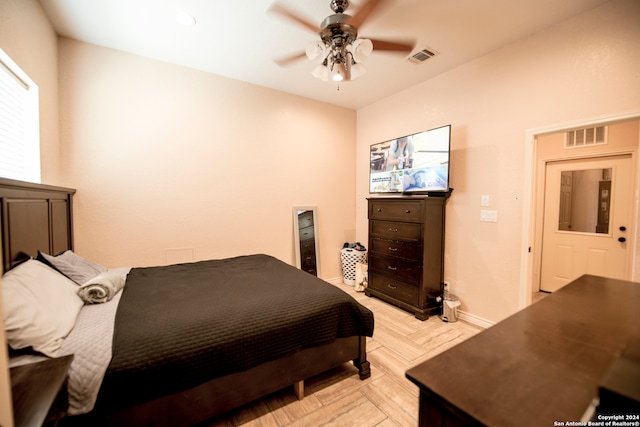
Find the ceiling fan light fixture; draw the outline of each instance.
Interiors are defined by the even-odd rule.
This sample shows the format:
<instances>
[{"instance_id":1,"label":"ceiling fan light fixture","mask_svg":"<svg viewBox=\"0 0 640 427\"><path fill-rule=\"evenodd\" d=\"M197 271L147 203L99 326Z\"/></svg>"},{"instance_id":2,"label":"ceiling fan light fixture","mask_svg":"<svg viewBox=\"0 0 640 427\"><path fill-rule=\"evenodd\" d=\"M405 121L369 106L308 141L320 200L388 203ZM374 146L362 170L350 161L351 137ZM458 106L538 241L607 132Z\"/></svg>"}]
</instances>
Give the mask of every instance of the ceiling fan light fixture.
<instances>
[{"instance_id":1,"label":"ceiling fan light fixture","mask_svg":"<svg viewBox=\"0 0 640 427\"><path fill-rule=\"evenodd\" d=\"M326 65L326 60L324 63L320 64L317 65L312 72L312 75L317 78L325 82L329 80L329 71Z\"/></svg>"},{"instance_id":2,"label":"ceiling fan light fixture","mask_svg":"<svg viewBox=\"0 0 640 427\"><path fill-rule=\"evenodd\" d=\"M279 64L290 62L306 56L312 61L318 64L310 74L324 81L349 81L357 78L365 73L366 69L361 63L367 60L374 50L374 41L366 38L358 38L358 28L372 15L373 11L381 6L386 1L378 0L360 0L364 2L353 16L345 13L349 6L349 0L330 0L330 6L334 13L326 17L321 23L319 27L282 6L277 2L271 6L271 10L315 32L320 36L320 40L307 45L305 51L294 56L288 61L275 61ZM375 51L404 52L410 52L413 48L413 43L375 39Z\"/></svg>"},{"instance_id":3,"label":"ceiling fan light fixture","mask_svg":"<svg viewBox=\"0 0 640 427\"><path fill-rule=\"evenodd\" d=\"M331 80L335 82L347 81L351 81L351 67L346 65L345 62L334 62L331 71Z\"/></svg>"},{"instance_id":4,"label":"ceiling fan light fixture","mask_svg":"<svg viewBox=\"0 0 640 427\"><path fill-rule=\"evenodd\" d=\"M334 37L331 44L320 42L313 42L308 45L306 51L307 56L311 61L319 62L318 59L323 60L322 64L313 70L312 75L324 81L330 80L335 82L348 81L354 80L360 76L366 73L366 68L360 63L368 58L373 50L373 44L371 40L367 39L346 39L338 37Z\"/></svg>"},{"instance_id":5,"label":"ceiling fan light fixture","mask_svg":"<svg viewBox=\"0 0 640 427\"><path fill-rule=\"evenodd\" d=\"M348 46L348 48L351 52L356 63L359 63L366 60L371 54L373 50L373 44L371 40L367 39L356 39L353 43Z\"/></svg>"},{"instance_id":6,"label":"ceiling fan light fixture","mask_svg":"<svg viewBox=\"0 0 640 427\"><path fill-rule=\"evenodd\" d=\"M316 41L308 44L305 50L306 55L308 59L315 62L320 63L326 58L328 52L325 44L320 41Z\"/></svg>"}]
</instances>

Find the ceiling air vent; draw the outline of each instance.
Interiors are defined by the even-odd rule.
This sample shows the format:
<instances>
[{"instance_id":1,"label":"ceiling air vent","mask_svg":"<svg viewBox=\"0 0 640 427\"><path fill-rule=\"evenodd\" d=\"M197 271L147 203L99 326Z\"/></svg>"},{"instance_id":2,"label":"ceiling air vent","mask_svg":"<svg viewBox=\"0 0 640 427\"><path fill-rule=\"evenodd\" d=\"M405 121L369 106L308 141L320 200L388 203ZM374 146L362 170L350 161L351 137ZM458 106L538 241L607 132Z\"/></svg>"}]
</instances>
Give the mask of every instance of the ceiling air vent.
<instances>
[{"instance_id":1,"label":"ceiling air vent","mask_svg":"<svg viewBox=\"0 0 640 427\"><path fill-rule=\"evenodd\" d=\"M565 148L574 148L597 145L607 144L607 126L599 126L597 127L592 127L567 131L565 134Z\"/></svg>"},{"instance_id":2,"label":"ceiling air vent","mask_svg":"<svg viewBox=\"0 0 640 427\"><path fill-rule=\"evenodd\" d=\"M429 48L424 48L408 58L408 60L417 64L419 64L433 57L437 54L437 52Z\"/></svg>"}]
</instances>

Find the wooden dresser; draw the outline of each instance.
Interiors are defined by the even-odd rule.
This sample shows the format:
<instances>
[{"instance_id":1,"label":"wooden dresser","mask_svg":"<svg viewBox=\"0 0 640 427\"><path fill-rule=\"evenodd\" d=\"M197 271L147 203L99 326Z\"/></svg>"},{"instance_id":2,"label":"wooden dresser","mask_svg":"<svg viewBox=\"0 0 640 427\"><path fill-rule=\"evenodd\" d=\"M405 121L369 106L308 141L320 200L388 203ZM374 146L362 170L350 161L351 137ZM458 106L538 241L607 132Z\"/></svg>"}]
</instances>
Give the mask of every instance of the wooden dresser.
<instances>
[{"instance_id":1,"label":"wooden dresser","mask_svg":"<svg viewBox=\"0 0 640 427\"><path fill-rule=\"evenodd\" d=\"M640 283L585 275L550 295L458 345L407 371L406 376L420 388L419 426L540 426L571 425L586 417L602 422L608 410L598 407L594 416L589 415L590 403L600 394L600 406L603 402L602 387L609 388L607 379L618 360L640 334ZM621 418L637 425L638 418ZM624 374L629 378L631 371ZM635 365L635 373L640 365Z\"/></svg>"},{"instance_id":2,"label":"wooden dresser","mask_svg":"<svg viewBox=\"0 0 640 427\"><path fill-rule=\"evenodd\" d=\"M435 299L442 294L443 280L443 264L445 213L446 197L408 196L396 196L394 197L373 197L368 199L369 237L369 250L368 257L369 283L365 293L369 296L374 296L414 313L416 318L425 320L432 314L439 314L442 305Z\"/></svg>"}]
</instances>

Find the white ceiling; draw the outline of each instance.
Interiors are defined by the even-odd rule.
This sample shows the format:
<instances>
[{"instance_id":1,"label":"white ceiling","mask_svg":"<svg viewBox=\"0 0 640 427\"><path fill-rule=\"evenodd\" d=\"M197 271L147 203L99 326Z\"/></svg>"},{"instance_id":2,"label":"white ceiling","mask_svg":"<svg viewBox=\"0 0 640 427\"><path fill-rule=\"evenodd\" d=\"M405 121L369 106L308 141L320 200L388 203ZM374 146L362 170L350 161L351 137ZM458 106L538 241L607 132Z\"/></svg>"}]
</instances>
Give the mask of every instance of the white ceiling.
<instances>
[{"instance_id":1,"label":"white ceiling","mask_svg":"<svg viewBox=\"0 0 640 427\"><path fill-rule=\"evenodd\" d=\"M268 10L275 0L40 0L56 31L63 36L172 63L354 109L368 105L503 46L528 36L607 1L603 0L389 0L359 28L359 37L396 40L413 39L416 43L413 53L425 48L436 51L438 55L420 64L409 62L408 56L375 51L365 63L368 72L357 80L339 84L321 81L310 75L315 64L304 58L287 67L280 67L272 60L303 51L306 44L319 38L313 32ZM277 0L279 4L318 26L326 16L332 14L329 0ZM175 14L184 10L196 18L197 24L191 27L179 26L175 20ZM365 0L353 0L347 12L353 15Z\"/></svg>"}]
</instances>

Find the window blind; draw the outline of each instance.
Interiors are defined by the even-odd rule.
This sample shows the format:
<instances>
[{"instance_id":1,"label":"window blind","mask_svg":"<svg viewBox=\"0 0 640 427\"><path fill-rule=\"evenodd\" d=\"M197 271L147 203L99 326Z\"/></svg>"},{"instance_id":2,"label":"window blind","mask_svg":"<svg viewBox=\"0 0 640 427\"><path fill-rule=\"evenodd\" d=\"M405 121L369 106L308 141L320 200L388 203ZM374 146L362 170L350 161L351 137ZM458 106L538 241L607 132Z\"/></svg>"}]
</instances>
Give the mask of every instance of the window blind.
<instances>
[{"instance_id":1,"label":"window blind","mask_svg":"<svg viewBox=\"0 0 640 427\"><path fill-rule=\"evenodd\" d=\"M11 59L5 52L0 49L0 177L40 183L39 115L38 106L38 87Z\"/></svg>"}]
</instances>

